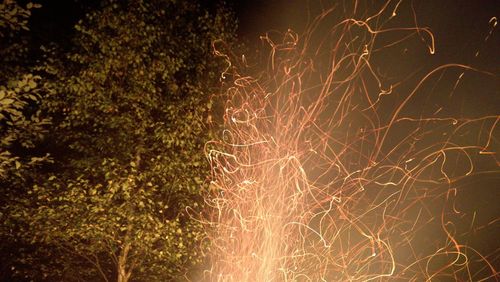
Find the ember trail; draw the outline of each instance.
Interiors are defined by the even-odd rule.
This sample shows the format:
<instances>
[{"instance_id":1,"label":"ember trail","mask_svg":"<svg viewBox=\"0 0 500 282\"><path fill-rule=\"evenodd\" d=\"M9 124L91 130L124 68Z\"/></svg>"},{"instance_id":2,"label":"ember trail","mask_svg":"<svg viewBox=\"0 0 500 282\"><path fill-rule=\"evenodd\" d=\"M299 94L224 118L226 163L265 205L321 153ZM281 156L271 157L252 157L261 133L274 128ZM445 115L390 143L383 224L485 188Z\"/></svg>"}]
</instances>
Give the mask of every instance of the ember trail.
<instances>
[{"instance_id":1,"label":"ember trail","mask_svg":"<svg viewBox=\"0 0 500 282\"><path fill-rule=\"evenodd\" d=\"M212 166L212 196L206 203L214 210L207 223L212 229L210 240L213 244L211 252L212 263L204 277L211 281L425 281L445 279L475 281L495 279L497 272L489 254L482 254L467 245L468 230L455 224L472 224L459 221L466 215L457 206L458 185L463 179L482 172L477 163L495 161L491 144L499 116L487 113L481 116L471 116L439 114L453 98L453 93L428 92L428 83L446 83L439 79L447 72L453 72L455 84L459 84L461 73L472 72L493 80L494 75L462 64L445 64L428 70L415 80L410 73L397 75L398 81L384 73L383 58L391 58L394 46L425 49L430 57L436 52L434 35L429 28L410 26L393 27L391 20L399 11L399 4L389 1L374 13L363 17L339 18L336 8L322 11L301 36L290 29L285 33L270 32L260 38L269 48L266 69L253 75L245 75L245 70L231 66L243 64L216 49L218 54L228 60L228 72L236 78L225 94L227 98L224 115L224 130L219 138L206 144L206 154ZM440 106L432 111L423 107L425 99L435 100ZM452 164L463 163L465 167Z\"/></svg>"}]
</instances>

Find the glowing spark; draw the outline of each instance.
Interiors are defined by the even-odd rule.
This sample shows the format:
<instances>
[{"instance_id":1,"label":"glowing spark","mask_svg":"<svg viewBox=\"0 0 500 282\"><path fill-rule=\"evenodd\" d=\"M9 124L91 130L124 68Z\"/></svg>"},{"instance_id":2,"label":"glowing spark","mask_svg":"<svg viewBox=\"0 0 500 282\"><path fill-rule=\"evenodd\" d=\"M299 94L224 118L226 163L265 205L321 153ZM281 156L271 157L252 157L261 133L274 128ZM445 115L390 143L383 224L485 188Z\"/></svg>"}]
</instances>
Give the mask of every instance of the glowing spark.
<instances>
[{"instance_id":1,"label":"glowing spark","mask_svg":"<svg viewBox=\"0 0 500 282\"><path fill-rule=\"evenodd\" d=\"M325 11L301 37L290 30L277 39L268 34L260 38L270 46L269 67L264 75L244 76L233 72L234 83L226 92L227 99L224 116L225 129L220 139L206 144L207 156L212 166L212 196L207 202L213 214L205 220L212 244L210 269L205 273L206 280L239 282L262 281L427 281L444 278L459 280L484 280L497 276L497 271L489 259L463 244L454 222L454 216L463 214L454 203L459 191L453 185L460 179L473 174L479 155L490 159L496 153L491 146L499 116L486 115L482 117L437 117L445 105L427 115L411 116L406 111L427 81L447 69L453 68L490 75L465 65L449 64L435 68L413 85L413 89L403 95L398 88L403 82L386 84L371 59L390 45L376 46L376 37L390 32L427 34L430 38L429 53L435 54L434 37L428 28L385 28L376 25L389 7L389 0L379 12L364 21L350 18L332 25L329 16L333 10ZM464 161L468 164L462 172L452 168L453 162ZM464 143L462 136L469 134L481 141L473 144ZM224 76L232 70L231 58L219 51L214 52L229 61ZM488 130L470 131L483 123L492 124ZM392 11L393 18L402 1L398 1ZM475 231L482 227L472 228L476 213L469 228ZM243 66L249 60L242 56ZM489 22L496 26L496 17Z\"/></svg>"}]
</instances>

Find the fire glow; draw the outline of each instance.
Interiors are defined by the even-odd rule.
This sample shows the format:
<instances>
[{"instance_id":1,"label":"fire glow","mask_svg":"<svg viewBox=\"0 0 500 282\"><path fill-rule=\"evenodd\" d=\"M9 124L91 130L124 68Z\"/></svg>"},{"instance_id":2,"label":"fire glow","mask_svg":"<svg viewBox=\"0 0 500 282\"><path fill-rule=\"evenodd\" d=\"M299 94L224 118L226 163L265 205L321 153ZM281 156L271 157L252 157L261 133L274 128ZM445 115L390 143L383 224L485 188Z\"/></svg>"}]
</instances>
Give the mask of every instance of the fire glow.
<instances>
[{"instance_id":1,"label":"fire glow","mask_svg":"<svg viewBox=\"0 0 500 282\"><path fill-rule=\"evenodd\" d=\"M455 206L458 191L455 184L466 177L483 172L475 166L485 158L498 164L491 144L500 116L488 114L479 117L447 116L439 115L446 102L441 102L442 107L427 115L409 113L427 82L447 70L456 71L456 85L466 70L489 78L493 75L461 64L446 64L431 70L403 93L400 88L404 81L390 83L379 71L372 57L412 36L420 37L424 43L417 48L428 48L429 57L434 53L434 37L429 29L420 27L384 28L381 22L388 21L397 14L399 4L389 1L375 14L362 20L353 18L332 22L333 9L324 11L301 37L291 30L279 35L266 35L261 38L270 48L267 70L257 76L245 76L233 71L234 85L228 89L224 118L224 130L220 139L207 143L206 152L212 167L212 198L206 201L213 211L207 222L211 245L211 267L203 274L208 281L431 281L444 279L478 281L496 279L497 271L487 254L480 254L463 240L472 229L473 221L465 228L456 224L465 214ZM391 33L402 34L400 39L380 46L377 40ZM453 98L449 93L432 93L444 101ZM453 163L465 164L466 169L454 169ZM496 25L496 19L491 19L492 31ZM234 58L218 53L234 63Z\"/></svg>"}]
</instances>

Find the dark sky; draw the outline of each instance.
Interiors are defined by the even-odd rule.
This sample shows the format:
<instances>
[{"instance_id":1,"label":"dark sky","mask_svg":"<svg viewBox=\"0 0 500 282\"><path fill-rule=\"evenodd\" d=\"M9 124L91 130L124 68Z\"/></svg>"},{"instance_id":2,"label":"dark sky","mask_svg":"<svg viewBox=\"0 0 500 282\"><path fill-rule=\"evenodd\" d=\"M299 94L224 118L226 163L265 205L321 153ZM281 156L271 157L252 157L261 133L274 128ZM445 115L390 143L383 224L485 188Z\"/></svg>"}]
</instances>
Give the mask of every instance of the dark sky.
<instances>
[{"instance_id":1,"label":"dark sky","mask_svg":"<svg viewBox=\"0 0 500 282\"><path fill-rule=\"evenodd\" d=\"M413 45L401 44L400 49L411 47L409 52L403 55L401 50L391 50L384 59L383 64L387 67L392 65L396 69L404 69L406 63L408 69L402 71L410 71L411 65L420 67L425 71L443 64L452 63L458 63L468 65L497 75L496 83L483 84L481 79L469 79L459 91L474 91L477 95L468 107L470 111L487 107L492 114L497 114L500 107L500 85L497 78L500 71L500 57L497 52L500 45L500 34L497 27L486 43L485 39L492 28L491 17L500 17L500 2L496 0L443 0L437 1L419 0L401 1L397 16L391 20L387 27L410 27L415 26L414 15L419 27L429 27L435 36L436 54L429 57L424 43L414 41ZM324 7L330 7L336 5L339 16L352 15L352 1L336 0L325 1L315 0L246 0L233 2L239 21L239 36L249 42L251 46L261 47L259 36L270 30L285 31L289 28L301 33L305 25ZM362 19L380 8L385 1L375 1L358 1L366 5L360 4L355 17ZM450 78L447 84L453 83L456 79L456 75ZM479 56L474 56L479 50Z\"/></svg>"},{"instance_id":2,"label":"dark sky","mask_svg":"<svg viewBox=\"0 0 500 282\"><path fill-rule=\"evenodd\" d=\"M419 25L430 27L436 35L438 47L441 53L446 53L449 58L461 57L470 51L475 52L476 49L486 47L481 45L483 40L491 25L487 22L494 16L499 17L500 13L500 2L496 0L480 0L476 1L464 0L444 0L436 1L414 0L412 1L403 1L400 7L400 12L410 7L410 2L414 9ZM336 4L340 10L349 5L343 4L354 1L286 0L246 0L242 1L233 1L239 21L239 35L253 42L257 41L258 36L272 29L284 31L288 28L301 32L304 26L317 12L321 10L321 6L328 7ZM482 61L483 63L495 65L498 71L499 56ZM489 40L496 43L490 42L489 46L500 46L499 36L497 34ZM381 6L385 1L363 1L373 3L368 9ZM411 23L412 18L400 21L404 23Z\"/></svg>"},{"instance_id":3,"label":"dark sky","mask_svg":"<svg viewBox=\"0 0 500 282\"><path fill-rule=\"evenodd\" d=\"M413 0L402 2L400 10L408 10L410 3L412 3L419 25L430 27L436 35L438 51L447 59L463 58L479 49L484 48L492 50L482 50L485 54L476 63L484 64L489 69L494 69L498 72L500 64L500 57L487 53L493 51L494 46L500 46L498 32L490 41L488 45L481 44L490 26L488 22L491 17L500 15L500 2L496 0L443 0L437 1ZM300 33L307 22L324 7L330 7L335 4L340 11L344 8L350 6L353 1L349 0L238 0L228 1L229 6L233 6L239 22L239 34L241 38L255 44L259 42L258 37L267 31L272 30L284 31L290 28ZM40 41L46 39L67 42L75 22L88 11L99 6L99 1L95 0L42 0L43 8L35 12L32 19L32 28ZM372 3L363 8L358 8L359 11L374 9L386 1L373 0L359 2ZM400 15L404 24L411 23L403 20L404 15ZM363 14L358 12L357 16Z\"/></svg>"}]
</instances>

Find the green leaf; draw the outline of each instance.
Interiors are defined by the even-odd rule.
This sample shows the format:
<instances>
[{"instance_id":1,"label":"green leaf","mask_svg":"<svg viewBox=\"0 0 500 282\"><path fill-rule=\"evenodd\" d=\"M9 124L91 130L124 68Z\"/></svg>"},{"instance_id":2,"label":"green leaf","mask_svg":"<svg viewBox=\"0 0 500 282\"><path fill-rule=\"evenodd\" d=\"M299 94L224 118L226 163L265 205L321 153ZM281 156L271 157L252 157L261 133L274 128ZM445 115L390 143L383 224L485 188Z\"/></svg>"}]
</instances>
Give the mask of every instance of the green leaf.
<instances>
[{"instance_id":1,"label":"green leaf","mask_svg":"<svg viewBox=\"0 0 500 282\"><path fill-rule=\"evenodd\" d=\"M8 98L0 100L0 103L4 105L9 105L13 103L14 101L13 99Z\"/></svg>"}]
</instances>

